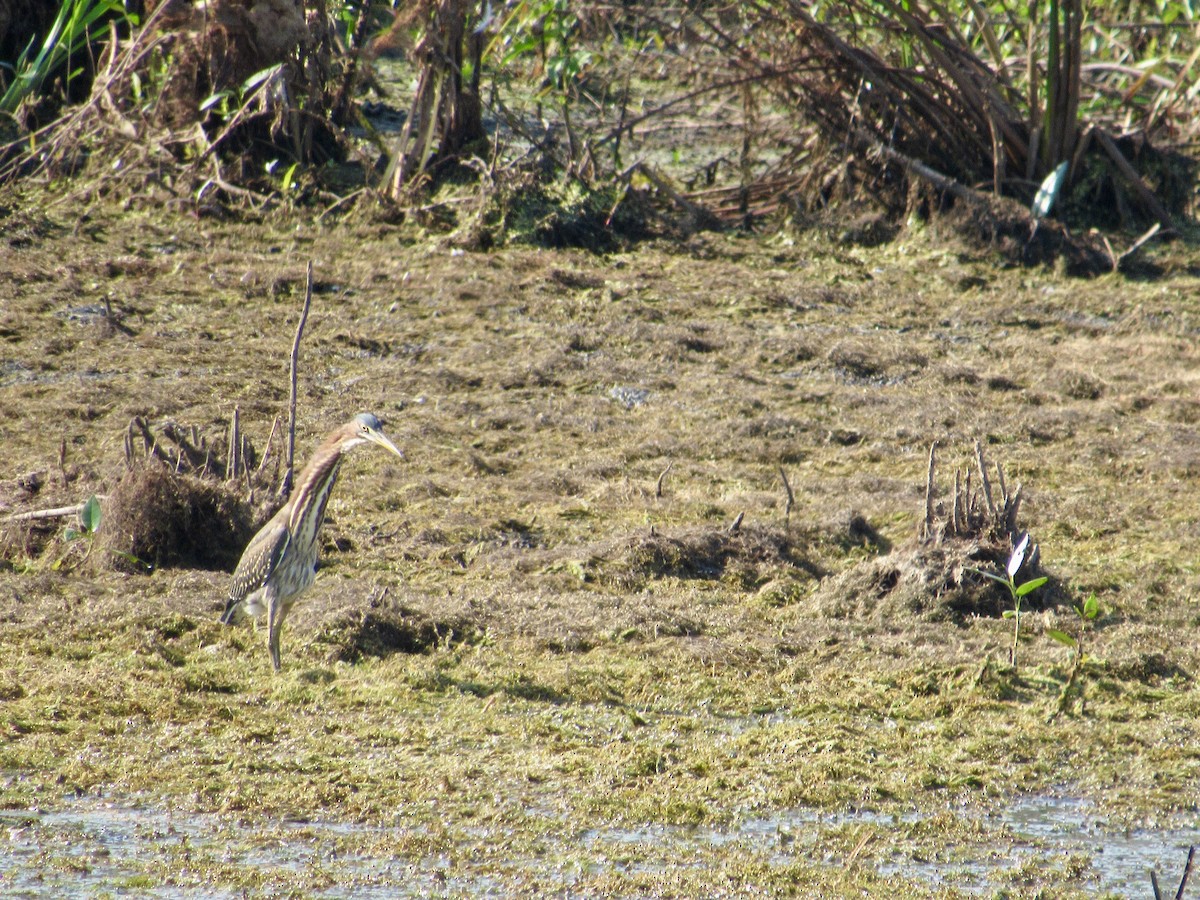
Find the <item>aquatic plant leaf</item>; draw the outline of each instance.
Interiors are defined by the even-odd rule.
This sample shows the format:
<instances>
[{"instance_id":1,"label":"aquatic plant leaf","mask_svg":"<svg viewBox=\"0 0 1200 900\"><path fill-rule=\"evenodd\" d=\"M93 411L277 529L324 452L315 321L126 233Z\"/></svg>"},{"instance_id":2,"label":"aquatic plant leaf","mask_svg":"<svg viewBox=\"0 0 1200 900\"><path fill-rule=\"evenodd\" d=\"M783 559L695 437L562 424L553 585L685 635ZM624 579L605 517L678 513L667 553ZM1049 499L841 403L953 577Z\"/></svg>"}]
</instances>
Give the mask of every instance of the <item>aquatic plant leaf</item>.
<instances>
[{"instance_id":1,"label":"aquatic plant leaf","mask_svg":"<svg viewBox=\"0 0 1200 900\"><path fill-rule=\"evenodd\" d=\"M1015 589L1015 596L1022 597L1042 586L1048 581L1048 577L1042 577L1028 581L1022 584Z\"/></svg>"},{"instance_id":2,"label":"aquatic plant leaf","mask_svg":"<svg viewBox=\"0 0 1200 900\"><path fill-rule=\"evenodd\" d=\"M1065 160L1057 166L1043 181L1031 206L1031 213L1036 218L1042 218L1049 214L1055 203L1064 183L1069 165Z\"/></svg>"},{"instance_id":3,"label":"aquatic plant leaf","mask_svg":"<svg viewBox=\"0 0 1200 900\"><path fill-rule=\"evenodd\" d=\"M1026 531L1014 549L1007 564L1007 571L1010 578L1014 578L1021 567L1023 563L1030 544L1030 537Z\"/></svg>"},{"instance_id":4,"label":"aquatic plant leaf","mask_svg":"<svg viewBox=\"0 0 1200 900\"><path fill-rule=\"evenodd\" d=\"M79 515L81 525L85 533L89 534L93 534L98 530L101 520L101 510L99 501L96 495L92 495L84 505Z\"/></svg>"},{"instance_id":5,"label":"aquatic plant leaf","mask_svg":"<svg viewBox=\"0 0 1200 900\"><path fill-rule=\"evenodd\" d=\"M1060 630L1054 629L1046 629L1045 634L1057 642L1073 649L1077 647L1077 640L1072 636Z\"/></svg>"}]
</instances>

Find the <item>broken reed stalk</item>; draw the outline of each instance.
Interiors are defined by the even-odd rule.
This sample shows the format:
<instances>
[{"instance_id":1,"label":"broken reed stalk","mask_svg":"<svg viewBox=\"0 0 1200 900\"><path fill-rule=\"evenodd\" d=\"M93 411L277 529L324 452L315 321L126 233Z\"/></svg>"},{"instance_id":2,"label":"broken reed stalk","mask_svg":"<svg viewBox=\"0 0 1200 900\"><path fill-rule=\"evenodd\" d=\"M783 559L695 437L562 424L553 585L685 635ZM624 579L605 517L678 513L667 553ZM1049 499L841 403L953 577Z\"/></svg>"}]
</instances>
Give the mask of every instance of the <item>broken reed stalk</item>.
<instances>
[{"instance_id":1,"label":"broken reed stalk","mask_svg":"<svg viewBox=\"0 0 1200 900\"><path fill-rule=\"evenodd\" d=\"M779 472L786 491L787 499L785 506L785 532L790 530L790 515L794 505L794 493L790 484L789 480L783 467L779 466Z\"/></svg>"},{"instance_id":2,"label":"broken reed stalk","mask_svg":"<svg viewBox=\"0 0 1200 900\"><path fill-rule=\"evenodd\" d=\"M1197 847L1193 846L1189 847L1189 852L1184 872L1174 900L1182 900L1186 886L1193 868L1193 865Z\"/></svg>"},{"instance_id":3,"label":"broken reed stalk","mask_svg":"<svg viewBox=\"0 0 1200 900\"><path fill-rule=\"evenodd\" d=\"M933 534L934 516L934 492L935 458L937 444L936 440L931 443L927 473L927 482L925 500L925 518L923 530L921 536L922 540L927 540Z\"/></svg>"},{"instance_id":4,"label":"broken reed stalk","mask_svg":"<svg viewBox=\"0 0 1200 900\"><path fill-rule=\"evenodd\" d=\"M1144 206L1166 230L1173 231L1175 227L1173 218L1141 177L1121 152L1112 139L1103 129L1095 128L1094 133L1103 149L1112 161L1117 169L1130 185Z\"/></svg>"},{"instance_id":5,"label":"broken reed stalk","mask_svg":"<svg viewBox=\"0 0 1200 900\"><path fill-rule=\"evenodd\" d=\"M67 517L80 514L86 505L86 501L75 505L49 509L29 511L7 515L0 521L7 522L34 521Z\"/></svg>"},{"instance_id":6,"label":"broken reed stalk","mask_svg":"<svg viewBox=\"0 0 1200 900\"><path fill-rule=\"evenodd\" d=\"M279 415L273 419L273 424L266 443L263 456L254 474L256 480L261 478L265 471L265 467L271 453L271 447L273 443L280 424Z\"/></svg>"},{"instance_id":7,"label":"broken reed stalk","mask_svg":"<svg viewBox=\"0 0 1200 900\"><path fill-rule=\"evenodd\" d=\"M306 285L304 303L292 348L290 360L289 432L287 446L285 475L279 491L280 498L285 500L289 497L293 482L297 394L298 358L301 340L311 304L313 287L313 263L311 259L307 264Z\"/></svg>"},{"instance_id":8,"label":"broken reed stalk","mask_svg":"<svg viewBox=\"0 0 1200 900\"><path fill-rule=\"evenodd\" d=\"M1196 852L1196 845L1190 846L1187 860L1184 872L1177 891L1174 896L1176 900L1183 900L1184 894L1190 875L1192 871ZM1162 900L1162 895L1155 870L1151 869L1150 876L1155 900Z\"/></svg>"},{"instance_id":9,"label":"broken reed stalk","mask_svg":"<svg viewBox=\"0 0 1200 900\"><path fill-rule=\"evenodd\" d=\"M991 486L987 474L987 470L983 455L982 447L980 442L977 439L974 443L977 464L979 468L984 497L987 503L988 509L992 518L995 519L997 514L995 503L993 499Z\"/></svg>"},{"instance_id":10,"label":"broken reed stalk","mask_svg":"<svg viewBox=\"0 0 1200 900\"><path fill-rule=\"evenodd\" d=\"M656 484L655 495L656 499L661 499L663 495L664 482L667 476L673 468L673 462L669 462L665 469L659 474Z\"/></svg>"},{"instance_id":11,"label":"broken reed stalk","mask_svg":"<svg viewBox=\"0 0 1200 900\"><path fill-rule=\"evenodd\" d=\"M630 172L639 172L654 185L657 190L664 195L683 211L692 217L697 228L714 228L719 227L719 222L713 213L702 205L689 200L673 188L664 177L660 175L651 167L640 161L631 168Z\"/></svg>"},{"instance_id":12,"label":"broken reed stalk","mask_svg":"<svg viewBox=\"0 0 1200 900\"><path fill-rule=\"evenodd\" d=\"M239 467L240 433L240 408L236 404L231 420L228 442L228 460L225 474L227 479L236 479Z\"/></svg>"}]
</instances>

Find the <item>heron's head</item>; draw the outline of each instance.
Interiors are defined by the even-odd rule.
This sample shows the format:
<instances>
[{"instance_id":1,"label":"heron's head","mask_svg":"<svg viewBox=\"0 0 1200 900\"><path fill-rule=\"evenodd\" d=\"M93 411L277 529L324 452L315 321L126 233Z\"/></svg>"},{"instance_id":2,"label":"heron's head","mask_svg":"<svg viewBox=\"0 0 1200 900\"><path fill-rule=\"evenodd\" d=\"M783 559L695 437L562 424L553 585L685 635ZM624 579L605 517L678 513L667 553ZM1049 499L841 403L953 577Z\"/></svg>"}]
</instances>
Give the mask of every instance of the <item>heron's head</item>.
<instances>
[{"instance_id":1,"label":"heron's head","mask_svg":"<svg viewBox=\"0 0 1200 900\"><path fill-rule=\"evenodd\" d=\"M340 449L344 451L368 442L376 444L403 458L403 454L383 432L380 420L374 415L370 413L361 413L343 427L343 437Z\"/></svg>"}]
</instances>

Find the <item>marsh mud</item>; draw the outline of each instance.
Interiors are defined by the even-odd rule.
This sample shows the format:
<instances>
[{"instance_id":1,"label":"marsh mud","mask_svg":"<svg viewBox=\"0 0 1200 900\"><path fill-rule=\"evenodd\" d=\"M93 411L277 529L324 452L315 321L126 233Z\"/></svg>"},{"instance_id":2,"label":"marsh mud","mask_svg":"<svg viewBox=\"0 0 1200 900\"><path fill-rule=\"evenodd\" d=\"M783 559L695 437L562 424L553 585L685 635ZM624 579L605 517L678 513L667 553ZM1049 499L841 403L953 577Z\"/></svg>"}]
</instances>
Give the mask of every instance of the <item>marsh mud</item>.
<instances>
[{"instance_id":1,"label":"marsh mud","mask_svg":"<svg viewBox=\"0 0 1200 900\"><path fill-rule=\"evenodd\" d=\"M0 272L0 792L10 867L0 873L3 891L40 897L100 872L97 891L338 896L407 878L421 896L824 896L886 892L898 896L1147 894L1149 864L1174 884L1200 819L1196 478L1200 476L1200 257L1182 243L1153 249L1141 274L1073 280L1051 269L1015 269L930 227L869 248L810 232L652 239L605 254L508 246L483 252L364 212L339 221L300 213L220 218L20 196L5 201ZM167 422L217 448L235 413L270 483L280 444L269 434L288 404L288 362L310 259L316 286L298 363L298 454L359 410L378 413L406 460L360 451L348 459L328 511L322 571L284 629L284 672L272 675L261 629L219 626L229 572L186 556L127 560L103 515L94 536L69 517L13 518L99 498L101 513L130 467L125 440L137 416L158 434ZM938 615L857 572L918 566L930 447L938 442L941 497L975 465L975 442L1022 492L1021 516L1061 594L1022 610L1015 663L1008 601ZM1046 795L1072 799L1033 831L1017 815ZM200 466L198 473L261 516L264 499ZM942 593L973 577L961 562L927 581ZM1081 639L1085 657L1072 678L1072 649L1050 638L1051 628ZM1101 614L1085 622L1072 608L1094 592ZM1168 849L1128 857L1129 834ZM830 591L874 584L860 604Z\"/></svg>"},{"instance_id":2,"label":"marsh mud","mask_svg":"<svg viewBox=\"0 0 1200 900\"><path fill-rule=\"evenodd\" d=\"M8 852L0 876L12 896L54 897L147 892L171 897L242 896L245 888L214 889L208 868L216 865L264 893L287 890L307 896L405 897L510 895L537 886L544 892L567 896L586 886L589 878L614 870L663 879L682 867L719 871L726 859L744 857L784 870L799 862L836 871L848 864L874 868L880 876L973 895L995 895L1039 872L1055 871L1089 889L1112 896L1142 894L1150 871L1174 874L1187 856L1193 830L1162 827L1109 830L1086 805L1072 798L1033 795L984 817L971 810L945 810L931 816L914 813L887 815L863 810L829 813L795 809L720 826L650 825L578 830L563 820L541 840L534 856L506 858L504 879L474 860L491 855L484 845L496 838L492 830L480 827L456 859L446 854L422 858L388 853L387 840L406 827L315 821L281 821L248 836L234 823L217 816L180 813L89 798L65 798L58 811L0 813L0 824L8 828ZM956 830L960 819L991 841L986 854L948 844L930 858L913 837L924 831ZM828 855L822 847L849 834L856 836L858 852L875 843L870 864Z\"/></svg>"}]
</instances>

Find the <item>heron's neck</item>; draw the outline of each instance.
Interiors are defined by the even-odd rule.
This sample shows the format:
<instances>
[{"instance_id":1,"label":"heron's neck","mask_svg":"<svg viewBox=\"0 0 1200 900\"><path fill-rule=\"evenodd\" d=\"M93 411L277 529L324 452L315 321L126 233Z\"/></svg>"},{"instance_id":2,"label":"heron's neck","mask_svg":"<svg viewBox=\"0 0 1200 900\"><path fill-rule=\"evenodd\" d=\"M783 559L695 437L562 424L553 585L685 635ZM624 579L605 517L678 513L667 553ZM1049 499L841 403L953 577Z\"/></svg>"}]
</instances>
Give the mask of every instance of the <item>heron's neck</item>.
<instances>
[{"instance_id":1,"label":"heron's neck","mask_svg":"<svg viewBox=\"0 0 1200 900\"><path fill-rule=\"evenodd\" d=\"M306 541L313 541L322 524L328 499L338 477L341 461L341 453L338 448L322 446L302 471L294 490L293 498L294 504L289 520L289 529L293 535L302 535Z\"/></svg>"}]
</instances>

